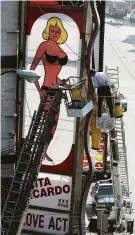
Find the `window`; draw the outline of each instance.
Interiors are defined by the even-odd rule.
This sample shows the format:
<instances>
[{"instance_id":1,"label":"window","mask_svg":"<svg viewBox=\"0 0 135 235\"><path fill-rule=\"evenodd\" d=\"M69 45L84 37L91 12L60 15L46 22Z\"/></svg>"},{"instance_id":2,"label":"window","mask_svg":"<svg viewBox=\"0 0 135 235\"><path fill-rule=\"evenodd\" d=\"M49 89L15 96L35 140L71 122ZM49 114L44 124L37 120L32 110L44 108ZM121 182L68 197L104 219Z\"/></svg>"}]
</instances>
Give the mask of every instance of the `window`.
<instances>
[{"instance_id":1,"label":"window","mask_svg":"<svg viewBox=\"0 0 135 235\"><path fill-rule=\"evenodd\" d=\"M100 188L99 186L98 194L99 196L104 197L110 197L108 196L113 195L113 187L111 186L101 186Z\"/></svg>"}]
</instances>

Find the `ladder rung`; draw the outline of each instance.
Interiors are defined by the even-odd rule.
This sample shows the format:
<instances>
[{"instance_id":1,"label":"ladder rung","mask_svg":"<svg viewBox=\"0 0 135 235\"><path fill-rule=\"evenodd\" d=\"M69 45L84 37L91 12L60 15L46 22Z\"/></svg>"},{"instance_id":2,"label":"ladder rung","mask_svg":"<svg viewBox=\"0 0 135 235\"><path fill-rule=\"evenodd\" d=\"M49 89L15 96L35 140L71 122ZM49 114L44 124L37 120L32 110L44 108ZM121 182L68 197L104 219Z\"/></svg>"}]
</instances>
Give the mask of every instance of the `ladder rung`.
<instances>
[{"instance_id":1,"label":"ladder rung","mask_svg":"<svg viewBox=\"0 0 135 235\"><path fill-rule=\"evenodd\" d=\"M17 174L25 174L27 172L25 171L17 171Z\"/></svg>"},{"instance_id":2,"label":"ladder rung","mask_svg":"<svg viewBox=\"0 0 135 235\"><path fill-rule=\"evenodd\" d=\"M32 134L34 133L30 134L31 137L35 137L36 138L37 137L39 133L35 134L36 133Z\"/></svg>"},{"instance_id":3,"label":"ladder rung","mask_svg":"<svg viewBox=\"0 0 135 235\"><path fill-rule=\"evenodd\" d=\"M29 152L23 152L23 156L25 153L25 155L29 155L33 153L31 151ZM26 151L27 151L27 150L26 149Z\"/></svg>"},{"instance_id":4,"label":"ladder rung","mask_svg":"<svg viewBox=\"0 0 135 235\"><path fill-rule=\"evenodd\" d=\"M27 162L24 161L19 163L22 164L26 164L26 166L29 162L30 161L25 161Z\"/></svg>"},{"instance_id":5,"label":"ladder rung","mask_svg":"<svg viewBox=\"0 0 135 235\"><path fill-rule=\"evenodd\" d=\"M22 181L14 181L14 183L21 184L19 183L23 182L23 179Z\"/></svg>"},{"instance_id":6,"label":"ladder rung","mask_svg":"<svg viewBox=\"0 0 135 235\"><path fill-rule=\"evenodd\" d=\"M32 127L36 126L35 125L35 124L39 124L38 125L42 123L44 121L42 120L46 120L42 118L39 120L35 120L35 121Z\"/></svg>"},{"instance_id":7,"label":"ladder rung","mask_svg":"<svg viewBox=\"0 0 135 235\"><path fill-rule=\"evenodd\" d=\"M9 220L4 220L7 218L4 218L2 222L6 223L10 223L12 221L8 219Z\"/></svg>"},{"instance_id":8,"label":"ladder rung","mask_svg":"<svg viewBox=\"0 0 135 235\"><path fill-rule=\"evenodd\" d=\"M37 118L38 117L42 118L43 114L42 116L43 113L39 114L41 113L37 114L35 118L34 117L34 122Z\"/></svg>"},{"instance_id":9,"label":"ladder rung","mask_svg":"<svg viewBox=\"0 0 135 235\"><path fill-rule=\"evenodd\" d=\"M16 201L8 201L8 203L15 204L16 204Z\"/></svg>"},{"instance_id":10,"label":"ladder rung","mask_svg":"<svg viewBox=\"0 0 135 235\"><path fill-rule=\"evenodd\" d=\"M118 76L118 72L117 74L112 73L108 73L107 71L107 76L108 74L113 76L116 75ZM114 79L112 78L111 78L112 80ZM115 79L117 79L116 77ZM114 70L113 69L113 71L114 71Z\"/></svg>"},{"instance_id":11,"label":"ladder rung","mask_svg":"<svg viewBox=\"0 0 135 235\"><path fill-rule=\"evenodd\" d=\"M2 235L6 235L6 234L8 231L8 229L3 228L3 230L4 234Z\"/></svg>"},{"instance_id":12,"label":"ladder rung","mask_svg":"<svg viewBox=\"0 0 135 235\"><path fill-rule=\"evenodd\" d=\"M11 193L14 193L19 194L20 192L21 191L12 190Z\"/></svg>"},{"instance_id":13,"label":"ladder rung","mask_svg":"<svg viewBox=\"0 0 135 235\"><path fill-rule=\"evenodd\" d=\"M26 145L29 144L35 144L35 140L34 142L33 138L29 138L26 144Z\"/></svg>"},{"instance_id":14,"label":"ladder rung","mask_svg":"<svg viewBox=\"0 0 135 235\"><path fill-rule=\"evenodd\" d=\"M32 131L30 135L30 138L33 134L34 136L39 134L40 133L36 131Z\"/></svg>"},{"instance_id":15,"label":"ladder rung","mask_svg":"<svg viewBox=\"0 0 135 235\"><path fill-rule=\"evenodd\" d=\"M5 213L11 213L11 215L14 211L14 209L12 210L7 209L9 210L5 211Z\"/></svg>"},{"instance_id":16,"label":"ladder rung","mask_svg":"<svg viewBox=\"0 0 135 235\"><path fill-rule=\"evenodd\" d=\"M36 125L34 122L33 128L34 127L40 127L36 129L40 129L41 126L40 123L41 125L40 121L38 124L38 121ZM39 126L39 125L40 125L40 126Z\"/></svg>"}]
</instances>

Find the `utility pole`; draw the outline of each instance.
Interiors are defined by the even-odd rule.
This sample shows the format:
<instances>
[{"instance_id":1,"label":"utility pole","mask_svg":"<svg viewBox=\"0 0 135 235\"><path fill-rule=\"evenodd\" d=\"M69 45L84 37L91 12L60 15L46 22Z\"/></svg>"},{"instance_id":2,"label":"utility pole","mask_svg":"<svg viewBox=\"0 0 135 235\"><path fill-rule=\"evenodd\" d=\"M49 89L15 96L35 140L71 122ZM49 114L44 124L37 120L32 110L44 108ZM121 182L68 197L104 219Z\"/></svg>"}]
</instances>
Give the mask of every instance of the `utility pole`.
<instances>
[{"instance_id":1,"label":"utility pole","mask_svg":"<svg viewBox=\"0 0 135 235\"><path fill-rule=\"evenodd\" d=\"M97 213L97 228L99 232L99 235L106 234L108 233L108 214L103 211L101 211Z\"/></svg>"},{"instance_id":2,"label":"utility pole","mask_svg":"<svg viewBox=\"0 0 135 235\"><path fill-rule=\"evenodd\" d=\"M101 212L101 226L100 235L102 235L102 228L103 230L102 226L103 220L102 222L103 218L103 212Z\"/></svg>"}]
</instances>

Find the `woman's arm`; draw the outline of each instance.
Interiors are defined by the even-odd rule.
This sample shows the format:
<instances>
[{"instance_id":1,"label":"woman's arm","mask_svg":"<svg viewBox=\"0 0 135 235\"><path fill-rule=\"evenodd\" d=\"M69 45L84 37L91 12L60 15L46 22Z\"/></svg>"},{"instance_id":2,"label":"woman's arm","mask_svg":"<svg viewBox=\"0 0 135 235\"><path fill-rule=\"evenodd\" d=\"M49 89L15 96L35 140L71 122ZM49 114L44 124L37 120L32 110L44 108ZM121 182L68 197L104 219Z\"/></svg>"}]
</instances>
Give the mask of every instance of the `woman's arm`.
<instances>
[{"instance_id":1,"label":"woman's arm","mask_svg":"<svg viewBox=\"0 0 135 235\"><path fill-rule=\"evenodd\" d=\"M57 82L56 80L57 84L62 84L62 80L57 77Z\"/></svg>"},{"instance_id":2,"label":"woman's arm","mask_svg":"<svg viewBox=\"0 0 135 235\"><path fill-rule=\"evenodd\" d=\"M30 68L31 70L35 70L38 64L42 58L43 54L44 54L46 49L45 48L45 42L44 42L40 44L38 48L35 56L32 63Z\"/></svg>"}]
</instances>

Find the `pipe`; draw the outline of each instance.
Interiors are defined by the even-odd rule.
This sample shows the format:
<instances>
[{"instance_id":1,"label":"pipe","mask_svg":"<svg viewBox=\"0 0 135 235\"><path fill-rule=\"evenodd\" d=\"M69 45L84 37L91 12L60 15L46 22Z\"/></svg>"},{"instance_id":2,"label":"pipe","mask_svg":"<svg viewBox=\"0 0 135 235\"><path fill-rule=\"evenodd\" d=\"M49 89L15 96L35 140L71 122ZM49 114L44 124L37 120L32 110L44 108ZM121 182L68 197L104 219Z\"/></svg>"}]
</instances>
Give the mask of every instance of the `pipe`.
<instances>
[{"instance_id":1,"label":"pipe","mask_svg":"<svg viewBox=\"0 0 135 235\"><path fill-rule=\"evenodd\" d=\"M84 147L86 155L88 159L89 169L88 174L87 174L85 183L82 194L81 209L81 219L80 223L81 229L80 227L81 233L83 235L85 235L85 210L86 206L87 198L92 181L93 177L93 167L92 160L90 155L89 146L89 141L90 125L89 125L91 117L92 111L91 112L87 114L85 122L84 135ZM94 94L94 89L90 73L90 69L91 55L93 51L94 43L99 31L100 27L100 22L99 15L97 9L95 0L94 1L90 1L91 8L93 15L93 19L95 24L90 37L87 48L85 57L86 61L86 68L88 79L88 85L89 91L88 89L89 95L92 95L92 99Z\"/></svg>"}]
</instances>

